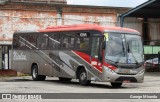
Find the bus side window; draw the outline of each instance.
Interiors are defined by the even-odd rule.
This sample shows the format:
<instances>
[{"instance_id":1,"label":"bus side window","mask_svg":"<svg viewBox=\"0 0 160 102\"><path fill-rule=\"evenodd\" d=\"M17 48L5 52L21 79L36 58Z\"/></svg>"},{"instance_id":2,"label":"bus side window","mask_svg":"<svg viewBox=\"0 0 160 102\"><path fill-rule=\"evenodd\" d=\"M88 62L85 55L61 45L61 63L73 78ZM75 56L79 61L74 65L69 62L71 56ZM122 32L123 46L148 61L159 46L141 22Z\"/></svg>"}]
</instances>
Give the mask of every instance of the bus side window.
<instances>
[{"instance_id":1,"label":"bus side window","mask_svg":"<svg viewBox=\"0 0 160 102\"><path fill-rule=\"evenodd\" d=\"M74 39L74 34L63 34L62 47L62 49L73 49L74 47L74 41L75 37Z\"/></svg>"},{"instance_id":2,"label":"bus side window","mask_svg":"<svg viewBox=\"0 0 160 102\"><path fill-rule=\"evenodd\" d=\"M39 34L38 38L37 39L37 47L40 49L46 49L48 45L48 34Z\"/></svg>"},{"instance_id":3,"label":"bus side window","mask_svg":"<svg viewBox=\"0 0 160 102\"><path fill-rule=\"evenodd\" d=\"M13 38L13 49L19 49L19 36L15 35Z\"/></svg>"},{"instance_id":4,"label":"bus side window","mask_svg":"<svg viewBox=\"0 0 160 102\"><path fill-rule=\"evenodd\" d=\"M49 49L59 49L60 45L60 34L52 34L54 33L50 34L49 39Z\"/></svg>"},{"instance_id":5,"label":"bus side window","mask_svg":"<svg viewBox=\"0 0 160 102\"><path fill-rule=\"evenodd\" d=\"M33 35L27 35L26 38L26 48L29 49L36 49L36 43L37 35L35 34L31 34Z\"/></svg>"},{"instance_id":6,"label":"bus side window","mask_svg":"<svg viewBox=\"0 0 160 102\"><path fill-rule=\"evenodd\" d=\"M89 38L77 38L76 41L75 48L78 49L82 50L87 49L88 49L89 45Z\"/></svg>"},{"instance_id":7,"label":"bus side window","mask_svg":"<svg viewBox=\"0 0 160 102\"><path fill-rule=\"evenodd\" d=\"M18 36L20 37L19 40L19 45L20 49L25 49L26 47L26 42L25 38L27 37L24 36Z\"/></svg>"}]
</instances>

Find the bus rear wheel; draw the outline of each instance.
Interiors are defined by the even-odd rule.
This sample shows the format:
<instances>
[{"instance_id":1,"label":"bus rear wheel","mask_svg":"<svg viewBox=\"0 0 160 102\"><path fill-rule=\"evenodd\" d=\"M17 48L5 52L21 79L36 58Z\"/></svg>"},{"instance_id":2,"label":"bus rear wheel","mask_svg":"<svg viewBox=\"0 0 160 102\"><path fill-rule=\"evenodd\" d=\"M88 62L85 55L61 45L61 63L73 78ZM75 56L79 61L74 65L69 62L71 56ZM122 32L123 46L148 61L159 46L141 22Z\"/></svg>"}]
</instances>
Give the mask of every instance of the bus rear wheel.
<instances>
[{"instance_id":1,"label":"bus rear wheel","mask_svg":"<svg viewBox=\"0 0 160 102\"><path fill-rule=\"evenodd\" d=\"M69 78L59 77L59 80L63 82L69 82L73 79Z\"/></svg>"},{"instance_id":2,"label":"bus rear wheel","mask_svg":"<svg viewBox=\"0 0 160 102\"><path fill-rule=\"evenodd\" d=\"M32 76L32 79L35 81L41 81L45 80L46 76L42 75L38 75L38 66L37 65L33 65L32 68L31 72Z\"/></svg>"},{"instance_id":3,"label":"bus rear wheel","mask_svg":"<svg viewBox=\"0 0 160 102\"><path fill-rule=\"evenodd\" d=\"M121 87L122 85L122 83L120 82L111 82L112 87L117 88Z\"/></svg>"},{"instance_id":4,"label":"bus rear wheel","mask_svg":"<svg viewBox=\"0 0 160 102\"><path fill-rule=\"evenodd\" d=\"M78 75L80 85L86 86L90 84L91 81L89 80L87 80L87 74L85 70L83 69L82 68L79 72L79 77Z\"/></svg>"}]
</instances>

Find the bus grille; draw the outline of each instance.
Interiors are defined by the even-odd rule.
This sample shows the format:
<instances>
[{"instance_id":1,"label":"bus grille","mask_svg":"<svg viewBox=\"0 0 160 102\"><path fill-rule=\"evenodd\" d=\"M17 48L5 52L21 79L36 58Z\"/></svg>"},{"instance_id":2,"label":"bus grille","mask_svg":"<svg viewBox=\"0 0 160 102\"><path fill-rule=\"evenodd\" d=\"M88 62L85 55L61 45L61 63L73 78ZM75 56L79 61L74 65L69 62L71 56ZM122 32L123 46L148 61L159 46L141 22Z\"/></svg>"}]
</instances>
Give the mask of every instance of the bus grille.
<instances>
[{"instance_id":1,"label":"bus grille","mask_svg":"<svg viewBox=\"0 0 160 102\"><path fill-rule=\"evenodd\" d=\"M118 81L122 82L128 80L131 82L137 82L137 79L133 77L120 77L118 78L114 81Z\"/></svg>"},{"instance_id":2,"label":"bus grille","mask_svg":"<svg viewBox=\"0 0 160 102\"><path fill-rule=\"evenodd\" d=\"M118 73L116 74L123 75L136 75L136 73Z\"/></svg>"}]
</instances>

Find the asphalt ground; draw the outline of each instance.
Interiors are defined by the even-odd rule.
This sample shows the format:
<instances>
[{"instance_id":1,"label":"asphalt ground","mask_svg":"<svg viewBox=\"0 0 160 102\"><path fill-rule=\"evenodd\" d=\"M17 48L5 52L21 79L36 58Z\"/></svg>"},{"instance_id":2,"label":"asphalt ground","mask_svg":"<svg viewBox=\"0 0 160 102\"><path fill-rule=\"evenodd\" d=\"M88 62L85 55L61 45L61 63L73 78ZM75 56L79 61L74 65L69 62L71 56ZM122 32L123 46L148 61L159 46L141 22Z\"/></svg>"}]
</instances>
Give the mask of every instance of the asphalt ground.
<instances>
[{"instance_id":1,"label":"asphalt ground","mask_svg":"<svg viewBox=\"0 0 160 102\"><path fill-rule=\"evenodd\" d=\"M39 93L46 93L44 94L49 95L52 93L56 94L58 93L62 93L64 97L69 97L67 93L71 93L74 95L81 93L79 94L80 98L78 99L63 99L63 96L62 98L54 99L28 99L0 99L0 102L47 102L73 102L98 102L98 101L105 102L131 102L136 101L144 102L142 101L149 102L154 101L159 102L160 100L158 99L135 99L131 97L130 98L132 99L114 99L115 98L121 96L119 95L123 95L120 93L137 93L151 93L160 95L160 73L158 72L154 72L150 73L145 73L145 76L144 83L125 83L119 88L112 88L109 82L91 82L91 85L89 86L80 86L78 80L73 79L71 82L62 82L57 79L59 78L53 77L47 77L45 81L32 81L32 80L31 76L11 77L0 77L0 93L32 93L30 94ZM113 98L113 100L111 95L111 99L96 99L96 97L105 95L103 94L106 93L113 93ZM89 99L82 99L87 96L87 92L88 93L90 93L88 95L93 93L98 93L93 96L93 100L92 97L89 97Z\"/></svg>"}]
</instances>

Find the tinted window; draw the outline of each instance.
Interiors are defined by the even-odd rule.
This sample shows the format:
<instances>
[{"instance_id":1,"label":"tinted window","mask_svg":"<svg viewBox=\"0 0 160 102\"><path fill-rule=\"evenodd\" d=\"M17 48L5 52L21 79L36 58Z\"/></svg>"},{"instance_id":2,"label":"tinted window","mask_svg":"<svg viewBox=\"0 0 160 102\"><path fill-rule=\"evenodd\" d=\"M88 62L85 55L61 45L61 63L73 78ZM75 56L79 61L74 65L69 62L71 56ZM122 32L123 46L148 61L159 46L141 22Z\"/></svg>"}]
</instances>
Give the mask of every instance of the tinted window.
<instances>
[{"instance_id":1,"label":"tinted window","mask_svg":"<svg viewBox=\"0 0 160 102\"><path fill-rule=\"evenodd\" d=\"M37 37L36 34L28 34L30 35L26 35L26 48L29 49L36 49L36 41Z\"/></svg>"},{"instance_id":2,"label":"tinted window","mask_svg":"<svg viewBox=\"0 0 160 102\"><path fill-rule=\"evenodd\" d=\"M22 36L19 36L19 45L20 49L25 49L26 47L26 37L24 35L20 35Z\"/></svg>"},{"instance_id":3,"label":"tinted window","mask_svg":"<svg viewBox=\"0 0 160 102\"><path fill-rule=\"evenodd\" d=\"M60 48L60 34L50 34L49 39L49 49L56 49Z\"/></svg>"},{"instance_id":4,"label":"tinted window","mask_svg":"<svg viewBox=\"0 0 160 102\"><path fill-rule=\"evenodd\" d=\"M13 47L14 49L18 49L19 47L19 36L18 35L14 35L13 40Z\"/></svg>"},{"instance_id":5,"label":"tinted window","mask_svg":"<svg viewBox=\"0 0 160 102\"><path fill-rule=\"evenodd\" d=\"M75 44L75 48L78 49L85 50L83 49L88 49L89 47L89 40L90 34L87 32L83 32L81 33L77 33L77 36Z\"/></svg>"},{"instance_id":6,"label":"tinted window","mask_svg":"<svg viewBox=\"0 0 160 102\"><path fill-rule=\"evenodd\" d=\"M62 45L62 47L60 48L65 49L70 49L74 48L74 41L75 37L74 36L76 35L72 34L63 34Z\"/></svg>"},{"instance_id":7,"label":"tinted window","mask_svg":"<svg viewBox=\"0 0 160 102\"><path fill-rule=\"evenodd\" d=\"M39 34L37 40L37 47L40 49L46 49L48 45L48 34Z\"/></svg>"}]
</instances>

